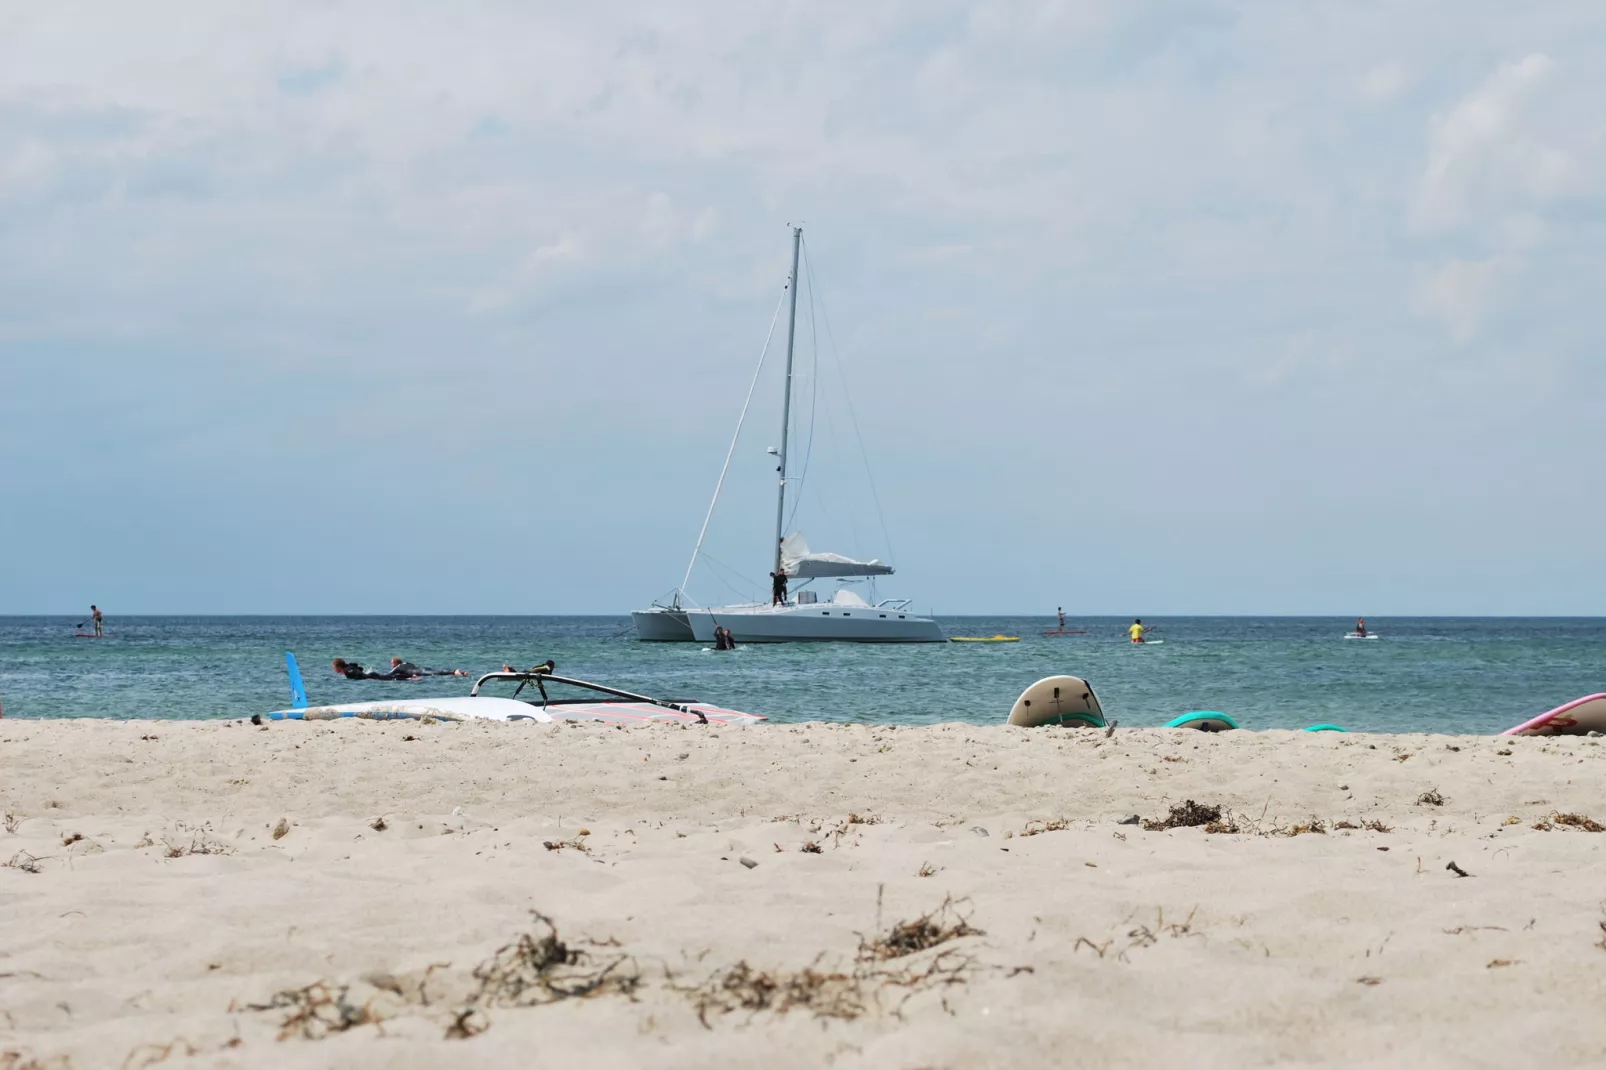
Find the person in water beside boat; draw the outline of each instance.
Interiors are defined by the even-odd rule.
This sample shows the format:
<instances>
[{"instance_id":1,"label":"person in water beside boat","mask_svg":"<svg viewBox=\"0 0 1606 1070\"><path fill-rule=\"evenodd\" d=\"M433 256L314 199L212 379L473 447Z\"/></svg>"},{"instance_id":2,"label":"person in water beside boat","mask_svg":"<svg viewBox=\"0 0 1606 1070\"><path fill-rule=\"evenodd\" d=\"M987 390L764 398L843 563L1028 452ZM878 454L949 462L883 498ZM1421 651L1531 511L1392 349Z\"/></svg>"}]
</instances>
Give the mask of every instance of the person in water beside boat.
<instances>
[{"instance_id":1,"label":"person in water beside boat","mask_svg":"<svg viewBox=\"0 0 1606 1070\"><path fill-rule=\"evenodd\" d=\"M738 647L729 629L717 624L714 633L714 651L733 651Z\"/></svg>"},{"instance_id":2,"label":"person in water beside boat","mask_svg":"<svg viewBox=\"0 0 1606 1070\"><path fill-rule=\"evenodd\" d=\"M1145 634L1147 630L1140 619L1135 619L1134 624L1127 629L1131 643L1141 643L1145 642Z\"/></svg>"}]
</instances>

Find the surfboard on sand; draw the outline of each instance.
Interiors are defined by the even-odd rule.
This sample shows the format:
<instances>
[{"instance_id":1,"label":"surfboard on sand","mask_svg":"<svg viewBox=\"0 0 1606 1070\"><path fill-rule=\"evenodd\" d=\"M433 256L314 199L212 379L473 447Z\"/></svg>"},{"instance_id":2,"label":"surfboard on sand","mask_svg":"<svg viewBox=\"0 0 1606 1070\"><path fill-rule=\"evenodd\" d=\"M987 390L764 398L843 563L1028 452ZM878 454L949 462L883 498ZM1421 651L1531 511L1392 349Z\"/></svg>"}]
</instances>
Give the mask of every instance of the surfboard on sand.
<instances>
[{"instance_id":1,"label":"surfboard on sand","mask_svg":"<svg viewBox=\"0 0 1606 1070\"><path fill-rule=\"evenodd\" d=\"M1028 687L1015 702L1010 712L1008 723L1016 726L1033 727L1045 725L1059 725L1089 727L1106 727L1101 705L1090 684L1080 678L1067 675L1056 675L1039 680Z\"/></svg>"},{"instance_id":2,"label":"surfboard on sand","mask_svg":"<svg viewBox=\"0 0 1606 1070\"><path fill-rule=\"evenodd\" d=\"M1530 735L1582 735L1594 731L1606 732L1606 693L1596 693L1572 701L1501 733L1505 736Z\"/></svg>"},{"instance_id":3,"label":"surfboard on sand","mask_svg":"<svg viewBox=\"0 0 1606 1070\"><path fill-rule=\"evenodd\" d=\"M1217 732L1237 729L1238 725L1230 716L1218 711L1192 711L1176 718L1166 724L1167 728L1186 728L1209 732Z\"/></svg>"}]
</instances>

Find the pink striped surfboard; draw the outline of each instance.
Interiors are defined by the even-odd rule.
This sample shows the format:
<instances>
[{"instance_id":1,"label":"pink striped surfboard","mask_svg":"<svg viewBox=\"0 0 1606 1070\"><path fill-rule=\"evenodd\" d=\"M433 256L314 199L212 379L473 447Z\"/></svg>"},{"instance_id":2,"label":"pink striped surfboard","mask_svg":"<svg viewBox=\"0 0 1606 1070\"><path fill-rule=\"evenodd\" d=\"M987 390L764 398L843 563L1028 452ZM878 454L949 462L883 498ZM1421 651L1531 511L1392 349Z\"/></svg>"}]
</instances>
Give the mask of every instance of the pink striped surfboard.
<instances>
[{"instance_id":1,"label":"pink striped surfboard","mask_svg":"<svg viewBox=\"0 0 1606 1070\"><path fill-rule=\"evenodd\" d=\"M1501 733L1505 736L1530 735L1581 735L1593 731L1606 732L1606 693L1596 693L1572 701Z\"/></svg>"}]
</instances>

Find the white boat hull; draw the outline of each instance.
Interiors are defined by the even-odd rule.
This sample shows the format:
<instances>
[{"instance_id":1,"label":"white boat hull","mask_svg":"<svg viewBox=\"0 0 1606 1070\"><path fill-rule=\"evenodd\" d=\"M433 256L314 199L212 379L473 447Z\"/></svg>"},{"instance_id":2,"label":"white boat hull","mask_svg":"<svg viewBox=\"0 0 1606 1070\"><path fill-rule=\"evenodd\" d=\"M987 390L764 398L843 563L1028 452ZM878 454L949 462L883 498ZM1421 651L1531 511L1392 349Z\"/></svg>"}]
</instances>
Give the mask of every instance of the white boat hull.
<instances>
[{"instance_id":1,"label":"white boat hull","mask_svg":"<svg viewBox=\"0 0 1606 1070\"><path fill-rule=\"evenodd\" d=\"M631 614L638 639L642 641L665 642L693 642L695 638L685 610L674 610L660 607L636 611Z\"/></svg>"},{"instance_id":2,"label":"white boat hull","mask_svg":"<svg viewBox=\"0 0 1606 1070\"><path fill-rule=\"evenodd\" d=\"M884 607L819 603L777 606L760 604L688 610L687 615L694 638L700 642L712 642L715 625L726 627L738 643L799 642L833 642L894 643L945 642L945 636L935 620Z\"/></svg>"}]
</instances>

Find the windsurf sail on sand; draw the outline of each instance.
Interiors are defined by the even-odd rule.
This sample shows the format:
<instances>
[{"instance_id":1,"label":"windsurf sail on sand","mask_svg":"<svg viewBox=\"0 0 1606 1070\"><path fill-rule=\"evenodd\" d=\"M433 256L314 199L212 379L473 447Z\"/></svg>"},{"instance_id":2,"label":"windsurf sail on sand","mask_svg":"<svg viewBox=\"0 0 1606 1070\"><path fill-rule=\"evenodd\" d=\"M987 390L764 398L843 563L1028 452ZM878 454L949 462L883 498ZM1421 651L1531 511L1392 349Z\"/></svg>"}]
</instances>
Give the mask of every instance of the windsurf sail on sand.
<instances>
[{"instance_id":1,"label":"windsurf sail on sand","mask_svg":"<svg viewBox=\"0 0 1606 1070\"><path fill-rule=\"evenodd\" d=\"M311 706L307 703L293 656L286 657L292 676L292 707L266 714L269 720L327 720L347 718L378 720L403 719L529 721L544 723L587 720L618 724L653 722L736 725L760 722L767 718L694 700L655 698L592 682L554 675L543 666L528 672L495 672L481 675L468 695ZM493 683L516 683L511 698L480 694L484 686Z\"/></svg>"}]
</instances>

